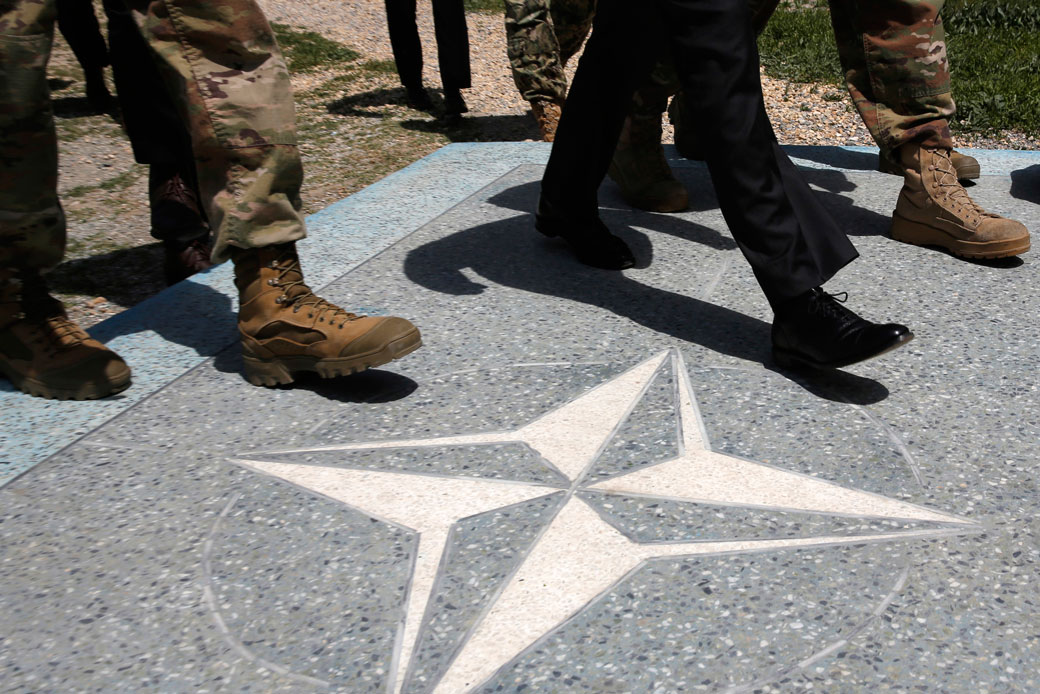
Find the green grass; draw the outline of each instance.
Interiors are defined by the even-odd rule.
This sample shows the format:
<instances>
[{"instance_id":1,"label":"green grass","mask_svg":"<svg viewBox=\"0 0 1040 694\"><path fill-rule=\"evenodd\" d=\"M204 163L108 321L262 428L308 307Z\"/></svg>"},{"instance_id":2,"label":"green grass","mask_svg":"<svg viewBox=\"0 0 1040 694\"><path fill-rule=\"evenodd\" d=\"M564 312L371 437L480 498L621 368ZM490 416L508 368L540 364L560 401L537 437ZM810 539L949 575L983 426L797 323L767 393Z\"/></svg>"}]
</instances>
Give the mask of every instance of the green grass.
<instances>
[{"instance_id":1,"label":"green grass","mask_svg":"<svg viewBox=\"0 0 1040 694\"><path fill-rule=\"evenodd\" d=\"M397 75L397 70L396 65L393 59L383 60L377 60L373 59L365 62L360 67L367 72L371 73L389 75Z\"/></svg>"},{"instance_id":2,"label":"green grass","mask_svg":"<svg viewBox=\"0 0 1040 694\"><path fill-rule=\"evenodd\" d=\"M285 54L289 69L293 72L305 72L338 64L351 62L359 58L360 54L347 46L328 39L315 32L309 31L301 31L285 25L274 23L272 25L277 41Z\"/></svg>"},{"instance_id":3,"label":"green grass","mask_svg":"<svg viewBox=\"0 0 1040 694\"><path fill-rule=\"evenodd\" d=\"M487 13L491 14L504 12L504 4L503 0L464 0L464 7L466 11Z\"/></svg>"},{"instance_id":4,"label":"green grass","mask_svg":"<svg viewBox=\"0 0 1040 694\"><path fill-rule=\"evenodd\" d=\"M978 0L971 2L949 2L944 12L953 92L958 109L957 120L961 128L985 131L1014 129L1036 134L1040 131L1040 5L1034 0Z\"/></svg>"},{"instance_id":5,"label":"green grass","mask_svg":"<svg viewBox=\"0 0 1040 694\"><path fill-rule=\"evenodd\" d=\"M842 83L842 72L835 44L829 12L826 8L792 9L784 3L777 10L761 34L758 43L762 62L769 76L796 82L820 82L838 85Z\"/></svg>"},{"instance_id":6,"label":"green grass","mask_svg":"<svg viewBox=\"0 0 1040 694\"><path fill-rule=\"evenodd\" d=\"M121 190L128 188L136 182L142 175L144 171L142 167L135 167L103 181L98 184L98 188L108 191Z\"/></svg>"},{"instance_id":7,"label":"green grass","mask_svg":"<svg viewBox=\"0 0 1040 694\"><path fill-rule=\"evenodd\" d=\"M1033 0L950 0L943 11L954 96L958 106L957 129L987 132L1012 129L1032 133L1040 132L1040 4ZM842 76L827 8L820 6L802 11L784 4L777 11L759 39L759 46L766 72L771 76L798 82L842 83Z\"/></svg>"}]
</instances>

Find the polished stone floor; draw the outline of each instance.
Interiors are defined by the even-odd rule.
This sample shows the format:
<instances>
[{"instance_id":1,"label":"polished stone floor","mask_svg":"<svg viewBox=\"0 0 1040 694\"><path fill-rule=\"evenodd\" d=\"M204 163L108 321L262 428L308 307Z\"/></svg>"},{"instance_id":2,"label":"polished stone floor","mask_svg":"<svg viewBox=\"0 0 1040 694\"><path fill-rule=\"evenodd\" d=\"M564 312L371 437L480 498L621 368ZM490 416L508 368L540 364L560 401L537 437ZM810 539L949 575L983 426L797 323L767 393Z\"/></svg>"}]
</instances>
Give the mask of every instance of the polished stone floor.
<instances>
[{"instance_id":1,"label":"polished stone floor","mask_svg":"<svg viewBox=\"0 0 1040 694\"><path fill-rule=\"evenodd\" d=\"M534 234L530 215L548 148L539 144L453 145L312 217L304 264L322 294L354 310L410 316L423 330L424 348L380 369L331 382L305 377L292 387L265 390L245 383L234 337L234 302L226 266L195 277L94 330L129 359L136 382L123 396L96 403L52 403L1 390L0 683L4 692L646 693L823 691L1030 692L1040 691L1040 509L1039 294L1034 253L1000 262L968 262L886 238L899 180L874 171L875 154L859 147L789 149L862 255L827 285L867 317L907 323L917 338L903 349L842 371L820 374L785 371L768 352L770 311L722 220L702 165L674 162L693 199L690 210L674 216L628 209L608 182L602 192L603 218L635 248L638 267L618 274L579 266L560 243ZM1040 153L977 152L985 174L969 191L981 204L1040 229Z\"/></svg>"}]
</instances>

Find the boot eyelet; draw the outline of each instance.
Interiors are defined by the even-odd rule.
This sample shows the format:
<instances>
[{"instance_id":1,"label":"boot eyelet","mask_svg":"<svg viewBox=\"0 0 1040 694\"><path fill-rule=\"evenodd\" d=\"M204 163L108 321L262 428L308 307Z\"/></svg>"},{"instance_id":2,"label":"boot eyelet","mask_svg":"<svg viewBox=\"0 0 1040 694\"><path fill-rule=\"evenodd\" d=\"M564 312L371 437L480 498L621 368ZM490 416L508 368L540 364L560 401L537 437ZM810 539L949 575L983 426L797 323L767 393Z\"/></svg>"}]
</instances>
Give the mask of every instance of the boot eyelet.
<instances>
[{"instance_id":1,"label":"boot eyelet","mask_svg":"<svg viewBox=\"0 0 1040 694\"><path fill-rule=\"evenodd\" d=\"M278 286L278 281L279 280L271 278L273 279L268 279L267 283L271 286Z\"/></svg>"}]
</instances>

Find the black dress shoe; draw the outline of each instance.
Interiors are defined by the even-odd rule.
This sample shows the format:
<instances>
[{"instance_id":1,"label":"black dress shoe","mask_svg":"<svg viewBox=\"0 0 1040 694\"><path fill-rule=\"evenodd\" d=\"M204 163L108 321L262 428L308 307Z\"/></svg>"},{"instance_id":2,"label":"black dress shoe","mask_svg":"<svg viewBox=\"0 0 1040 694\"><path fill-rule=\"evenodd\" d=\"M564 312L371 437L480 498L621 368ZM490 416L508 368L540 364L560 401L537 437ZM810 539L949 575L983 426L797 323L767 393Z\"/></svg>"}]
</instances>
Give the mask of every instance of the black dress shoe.
<instances>
[{"instance_id":1,"label":"black dress shoe","mask_svg":"<svg viewBox=\"0 0 1040 694\"><path fill-rule=\"evenodd\" d=\"M776 313L772 328L773 355L776 362L782 367L805 366L820 369L839 368L875 357L909 342L914 334L905 326L897 324L876 324L862 318L842 305L848 295L839 299L817 287L780 306Z\"/></svg>"},{"instance_id":2,"label":"black dress shoe","mask_svg":"<svg viewBox=\"0 0 1040 694\"><path fill-rule=\"evenodd\" d=\"M433 103L426 89L421 86L406 87L407 101L410 108L421 111L431 111L433 108Z\"/></svg>"},{"instance_id":3,"label":"black dress shoe","mask_svg":"<svg viewBox=\"0 0 1040 694\"><path fill-rule=\"evenodd\" d=\"M450 127L456 127L460 125L462 121L462 114L468 112L468 108L459 90L445 90L444 99L444 112L441 119L444 124Z\"/></svg>"},{"instance_id":4,"label":"black dress shoe","mask_svg":"<svg viewBox=\"0 0 1040 694\"><path fill-rule=\"evenodd\" d=\"M171 286L197 273L212 267L211 255L213 250L212 244L207 236L187 242L171 240L163 242L164 252L164 277L167 285Z\"/></svg>"},{"instance_id":5,"label":"black dress shoe","mask_svg":"<svg viewBox=\"0 0 1040 694\"><path fill-rule=\"evenodd\" d=\"M460 116L469 110L461 94L461 90L456 89L445 90L444 103L445 114L449 116Z\"/></svg>"},{"instance_id":6,"label":"black dress shoe","mask_svg":"<svg viewBox=\"0 0 1040 694\"><path fill-rule=\"evenodd\" d=\"M598 217L580 219L572 217L568 218L555 212L543 198L539 202L535 226L538 231L548 237L561 237L568 243L578 260L587 265L607 270L621 270L633 267L635 262L632 252L622 239L612 234Z\"/></svg>"}]
</instances>

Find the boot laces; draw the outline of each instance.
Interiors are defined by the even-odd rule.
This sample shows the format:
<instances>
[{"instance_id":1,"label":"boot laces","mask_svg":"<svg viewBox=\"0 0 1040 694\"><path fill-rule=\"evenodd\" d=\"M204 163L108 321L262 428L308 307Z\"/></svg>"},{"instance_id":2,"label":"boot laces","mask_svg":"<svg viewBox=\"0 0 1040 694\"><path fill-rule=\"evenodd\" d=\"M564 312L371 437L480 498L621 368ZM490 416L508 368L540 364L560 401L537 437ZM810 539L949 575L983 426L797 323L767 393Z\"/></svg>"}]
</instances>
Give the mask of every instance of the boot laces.
<instances>
[{"instance_id":1,"label":"boot laces","mask_svg":"<svg viewBox=\"0 0 1040 694\"><path fill-rule=\"evenodd\" d=\"M282 294L276 299L276 303L292 308L294 313L307 308L309 317L317 317L319 322L337 323L341 330L347 323L364 317L347 311L315 294L304 282L298 258L293 257L288 263L283 265L281 260L271 262L271 267L280 270L277 278L271 281L272 285L282 288ZM284 280L291 272L300 279Z\"/></svg>"},{"instance_id":2,"label":"boot laces","mask_svg":"<svg viewBox=\"0 0 1040 694\"><path fill-rule=\"evenodd\" d=\"M21 278L21 307L26 323L34 328L33 343L38 344L45 344L49 353L53 353L78 346L89 338L85 331L68 318L60 302L50 295L43 278L34 273Z\"/></svg>"},{"instance_id":3,"label":"boot laces","mask_svg":"<svg viewBox=\"0 0 1040 694\"><path fill-rule=\"evenodd\" d=\"M39 341L47 343L49 351L53 353L78 346L88 339L88 335L77 325L63 315L46 318L42 322Z\"/></svg>"},{"instance_id":4,"label":"boot laces","mask_svg":"<svg viewBox=\"0 0 1040 694\"><path fill-rule=\"evenodd\" d=\"M935 173L935 181L938 189L943 198L953 204L956 212L966 212L973 224L978 224L983 217L996 217L997 215L987 212L974 201L959 182L956 169L952 162L950 150L944 149L931 150L935 156L932 166Z\"/></svg>"}]
</instances>

